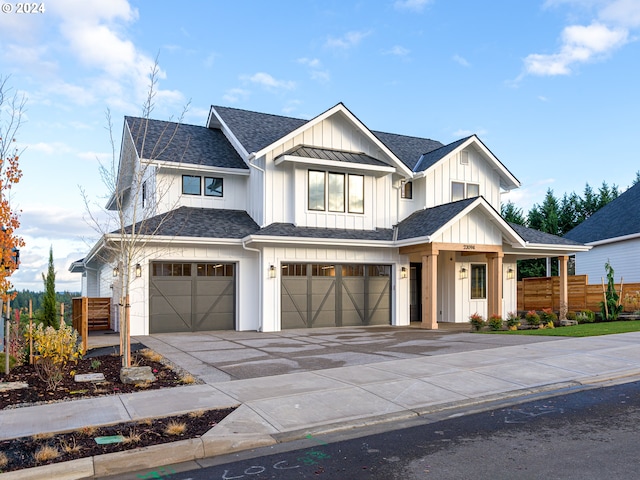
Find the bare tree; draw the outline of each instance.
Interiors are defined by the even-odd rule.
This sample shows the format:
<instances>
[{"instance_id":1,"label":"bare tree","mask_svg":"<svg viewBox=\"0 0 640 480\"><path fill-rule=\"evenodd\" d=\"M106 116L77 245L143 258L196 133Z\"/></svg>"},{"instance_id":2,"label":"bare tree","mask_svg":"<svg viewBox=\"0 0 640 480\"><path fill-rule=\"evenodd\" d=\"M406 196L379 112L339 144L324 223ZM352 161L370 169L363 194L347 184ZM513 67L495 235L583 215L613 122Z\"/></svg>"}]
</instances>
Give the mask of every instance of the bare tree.
<instances>
[{"instance_id":1,"label":"bare tree","mask_svg":"<svg viewBox=\"0 0 640 480\"><path fill-rule=\"evenodd\" d=\"M117 273L117 281L114 285L113 296L118 299L118 312L122 361L123 367L129 367L131 363L129 317L131 284L136 274L136 268L148 255L147 246L154 236L169 219L177 200L170 206L168 196L172 181L159 179L156 174L159 161L169 153L176 166L180 164L189 142L183 138L179 145L175 144L184 117L190 104L185 106L178 120L174 122L151 121L150 116L154 109L159 69L157 59L149 75L150 81L146 100L139 118L126 117L125 122L125 132L130 132L131 142L125 133L118 161L113 133L113 126L110 110L106 114L112 153L109 164L100 163L100 175L110 195L107 205L96 214L85 190L81 189L90 224L103 238L98 254L99 261L114 265L114 274Z\"/></svg>"}]
</instances>

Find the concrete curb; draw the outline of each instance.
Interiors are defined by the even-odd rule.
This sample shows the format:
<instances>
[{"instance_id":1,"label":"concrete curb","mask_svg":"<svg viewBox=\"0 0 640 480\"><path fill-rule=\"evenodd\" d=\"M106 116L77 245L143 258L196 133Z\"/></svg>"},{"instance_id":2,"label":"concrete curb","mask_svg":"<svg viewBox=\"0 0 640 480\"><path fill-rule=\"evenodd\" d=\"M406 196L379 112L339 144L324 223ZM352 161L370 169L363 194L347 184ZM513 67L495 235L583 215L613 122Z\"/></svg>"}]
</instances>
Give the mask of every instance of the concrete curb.
<instances>
[{"instance_id":1,"label":"concrete curb","mask_svg":"<svg viewBox=\"0 0 640 480\"><path fill-rule=\"evenodd\" d=\"M55 480L73 480L126 473L180 463L303 439L310 434L314 435L331 433L387 423L400 422L450 410L490 404L499 401L507 402L519 398L525 401L531 396L559 395L571 391L576 391L637 381L640 377L640 369L621 372L617 375L597 375L573 381L567 381L520 389L421 408L349 421L278 433L253 433L230 432L226 428L215 430L224 425L224 421L215 426L201 437L95 456L86 458L25 469L0 474L0 480L38 480L44 478Z\"/></svg>"}]
</instances>

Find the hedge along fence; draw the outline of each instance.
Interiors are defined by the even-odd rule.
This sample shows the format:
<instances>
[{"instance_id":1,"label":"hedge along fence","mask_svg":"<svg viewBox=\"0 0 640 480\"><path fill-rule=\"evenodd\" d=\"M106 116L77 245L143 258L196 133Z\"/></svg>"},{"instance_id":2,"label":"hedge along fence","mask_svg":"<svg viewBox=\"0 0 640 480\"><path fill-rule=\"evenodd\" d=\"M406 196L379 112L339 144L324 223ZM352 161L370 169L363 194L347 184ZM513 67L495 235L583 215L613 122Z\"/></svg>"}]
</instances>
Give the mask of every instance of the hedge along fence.
<instances>
[{"instance_id":1,"label":"hedge along fence","mask_svg":"<svg viewBox=\"0 0 640 480\"><path fill-rule=\"evenodd\" d=\"M538 310L551 307L555 312L560 310L560 277L554 277L527 278L517 282L517 303L519 311ZM596 312L600 312L600 302L604 300L602 284L588 284L588 275L568 276L567 282L568 292L568 311L578 311L588 309ZM640 283L623 283L621 299L624 307L624 312L634 312L640 310ZM616 291L620 292L620 283L615 284Z\"/></svg>"}]
</instances>

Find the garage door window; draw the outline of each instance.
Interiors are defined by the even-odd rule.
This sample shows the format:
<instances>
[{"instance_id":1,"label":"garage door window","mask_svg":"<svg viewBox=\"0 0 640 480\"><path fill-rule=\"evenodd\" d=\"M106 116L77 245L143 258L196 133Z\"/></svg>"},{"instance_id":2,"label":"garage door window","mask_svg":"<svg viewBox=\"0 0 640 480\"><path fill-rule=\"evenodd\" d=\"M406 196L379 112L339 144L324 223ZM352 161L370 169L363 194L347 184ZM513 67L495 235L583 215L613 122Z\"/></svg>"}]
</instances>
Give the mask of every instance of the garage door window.
<instances>
[{"instance_id":1,"label":"garage door window","mask_svg":"<svg viewBox=\"0 0 640 480\"><path fill-rule=\"evenodd\" d=\"M234 274L234 269L233 264L197 264L197 276L202 277L202 276L211 277L232 277Z\"/></svg>"},{"instance_id":2,"label":"garage door window","mask_svg":"<svg viewBox=\"0 0 640 480\"><path fill-rule=\"evenodd\" d=\"M282 276L300 276L307 277L307 264L282 264Z\"/></svg>"},{"instance_id":3,"label":"garage door window","mask_svg":"<svg viewBox=\"0 0 640 480\"><path fill-rule=\"evenodd\" d=\"M173 263L154 263L152 266L152 275L155 277L166 277L170 276L174 277L187 276L191 276L191 264Z\"/></svg>"}]
</instances>

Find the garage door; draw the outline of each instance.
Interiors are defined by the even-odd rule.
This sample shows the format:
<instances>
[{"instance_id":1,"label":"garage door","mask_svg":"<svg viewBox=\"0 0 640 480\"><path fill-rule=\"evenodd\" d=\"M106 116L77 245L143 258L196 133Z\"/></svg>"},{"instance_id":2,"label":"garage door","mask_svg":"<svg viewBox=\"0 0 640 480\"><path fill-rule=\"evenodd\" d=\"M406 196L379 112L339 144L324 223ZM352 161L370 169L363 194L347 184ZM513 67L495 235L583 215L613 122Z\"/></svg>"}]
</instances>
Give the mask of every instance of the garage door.
<instances>
[{"instance_id":1,"label":"garage door","mask_svg":"<svg viewBox=\"0 0 640 480\"><path fill-rule=\"evenodd\" d=\"M150 333L181 332L215 330L235 330L235 265L227 263L185 263L153 262L151 266L150 293L150 323L149 327Z\"/></svg>"},{"instance_id":2,"label":"garage door","mask_svg":"<svg viewBox=\"0 0 640 480\"><path fill-rule=\"evenodd\" d=\"M282 264L281 320L283 329L294 328L375 325L386 325L391 324L390 265L317 264Z\"/></svg>"}]
</instances>

